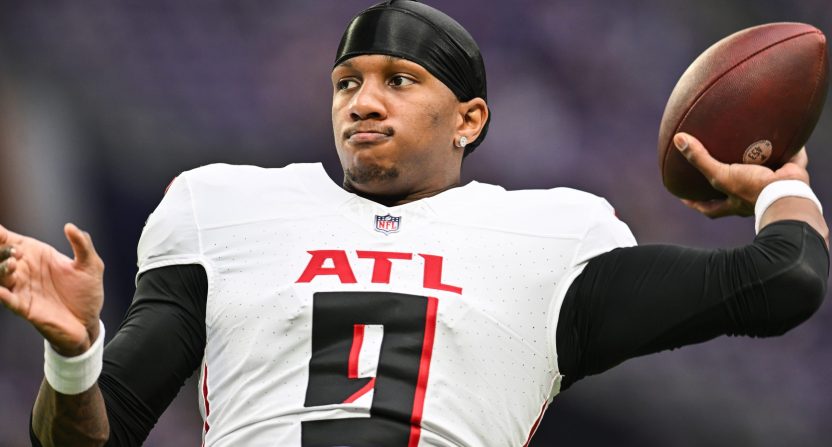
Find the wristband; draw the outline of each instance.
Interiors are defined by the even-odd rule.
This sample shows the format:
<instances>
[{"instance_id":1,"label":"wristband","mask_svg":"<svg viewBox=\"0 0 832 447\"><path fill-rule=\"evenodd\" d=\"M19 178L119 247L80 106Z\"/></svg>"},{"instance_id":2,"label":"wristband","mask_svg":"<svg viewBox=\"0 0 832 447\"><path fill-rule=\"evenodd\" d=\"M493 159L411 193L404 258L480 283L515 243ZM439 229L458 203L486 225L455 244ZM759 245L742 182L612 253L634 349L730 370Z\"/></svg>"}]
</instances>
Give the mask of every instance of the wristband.
<instances>
[{"instance_id":1,"label":"wristband","mask_svg":"<svg viewBox=\"0 0 832 447\"><path fill-rule=\"evenodd\" d=\"M763 188L758 197L755 206L755 232L759 234L761 217L770 206L776 201L785 197L801 197L812 201L818 208L821 213L823 212L821 204L809 185L799 180L779 180L769 184Z\"/></svg>"},{"instance_id":2,"label":"wristband","mask_svg":"<svg viewBox=\"0 0 832 447\"><path fill-rule=\"evenodd\" d=\"M90 348L82 354L72 357L64 357L54 350L49 342L44 339L44 371L46 380L55 391L67 395L77 395L91 388L96 382L102 370L103 362L103 350L105 334L104 324L99 319L100 332L97 338Z\"/></svg>"}]
</instances>

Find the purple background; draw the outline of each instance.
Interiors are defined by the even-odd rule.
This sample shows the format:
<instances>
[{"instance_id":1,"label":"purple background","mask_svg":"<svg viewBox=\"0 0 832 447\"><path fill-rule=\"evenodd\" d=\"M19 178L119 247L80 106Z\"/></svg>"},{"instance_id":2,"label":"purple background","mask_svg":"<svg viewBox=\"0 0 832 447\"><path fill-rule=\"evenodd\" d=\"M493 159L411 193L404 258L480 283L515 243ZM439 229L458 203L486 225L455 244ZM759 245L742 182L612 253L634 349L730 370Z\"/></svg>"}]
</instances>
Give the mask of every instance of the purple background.
<instances>
[{"instance_id":1,"label":"purple background","mask_svg":"<svg viewBox=\"0 0 832 447\"><path fill-rule=\"evenodd\" d=\"M180 171L211 162L280 166L292 162L321 161L336 180L340 172L331 137L329 72L338 40L348 20L370 1L221 1L1 0L0 15L0 223L68 249L61 232L62 223L72 220L91 232L107 265L104 323L115 329L131 299L136 245L144 220L160 199L165 186ZM487 140L464 165L464 177L513 188L576 187L607 197L643 244L660 242L710 247L735 246L753 238L752 220L733 218L712 221L684 207L661 187L656 158L657 129L667 97L684 68L711 43L739 29L770 21L803 21L832 32L832 11L828 0L774 1L512 1L430 1L458 19L479 41L486 62L493 120ZM554 400L532 445L825 446L832 442L832 347L832 308L827 303L808 323L780 338L764 340L722 337L718 341L630 361L603 375L587 379ZM37 332L5 310L0 313L0 446L27 446L27 420L42 372L42 341ZM200 426L196 405L196 384L190 382L147 440L147 446L199 445ZM814 188L827 206L832 208L832 179L826 174L832 166L832 113L827 110L809 143Z\"/></svg>"}]
</instances>

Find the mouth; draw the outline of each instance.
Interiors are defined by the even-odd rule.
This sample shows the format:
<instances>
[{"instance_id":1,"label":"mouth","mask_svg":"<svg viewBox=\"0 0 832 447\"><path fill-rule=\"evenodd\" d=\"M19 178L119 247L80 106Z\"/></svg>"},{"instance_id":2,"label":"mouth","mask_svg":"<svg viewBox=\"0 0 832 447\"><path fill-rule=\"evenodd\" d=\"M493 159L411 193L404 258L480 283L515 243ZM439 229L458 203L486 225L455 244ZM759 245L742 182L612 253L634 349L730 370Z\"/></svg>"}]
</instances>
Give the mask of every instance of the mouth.
<instances>
[{"instance_id":1,"label":"mouth","mask_svg":"<svg viewBox=\"0 0 832 447\"><path fill-rule=\"evenodd\" d=\"M391 138L395 132L391 127L369 127L365 128L358 127L346 130L343 135L345 140L349 143L356 144L371 144L385 141Z\"/></svg>"}]
</instances>

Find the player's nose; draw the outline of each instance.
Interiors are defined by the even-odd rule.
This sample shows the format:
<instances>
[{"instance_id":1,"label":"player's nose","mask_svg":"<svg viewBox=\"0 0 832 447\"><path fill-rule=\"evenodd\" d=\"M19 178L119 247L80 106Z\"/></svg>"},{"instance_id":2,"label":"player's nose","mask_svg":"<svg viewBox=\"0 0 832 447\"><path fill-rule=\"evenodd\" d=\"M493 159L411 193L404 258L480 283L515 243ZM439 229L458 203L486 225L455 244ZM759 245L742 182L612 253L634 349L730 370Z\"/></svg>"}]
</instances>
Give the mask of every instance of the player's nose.
<instances>
[{"instance_id":1,"label":"player's nose","mask_svg":"<svg viewBox=\"0 0 832 447\"><path fill-rule=\"evenodd\" d=\"M387 110L385 102L383 87L376 82L366 79L352 97L348 106L348 110L353 121L372 119L384 120L387 116Z\"/></svg>"}]
</instances>

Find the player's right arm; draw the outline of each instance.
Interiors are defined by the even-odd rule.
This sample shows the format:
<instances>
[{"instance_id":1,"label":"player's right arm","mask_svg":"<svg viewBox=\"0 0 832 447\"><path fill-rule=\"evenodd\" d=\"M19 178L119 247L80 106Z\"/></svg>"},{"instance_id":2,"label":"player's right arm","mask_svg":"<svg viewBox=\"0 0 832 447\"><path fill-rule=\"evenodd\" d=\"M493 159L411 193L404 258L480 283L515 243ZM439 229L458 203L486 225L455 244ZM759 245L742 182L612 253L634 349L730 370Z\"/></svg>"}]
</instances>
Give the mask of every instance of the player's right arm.
<instances>
[{"instance_id":1,"label":"player's right arm","mask_svg":"<svg viewBox=\"0 0 832 447\"><path fill-rule=\"evenodd\" d=\"M99 317L103 302L103 262L96 252L90 236L72 224L66 224L65 233L74 253L74 259L69 258L48 245L34 239L0 228L0 301L13 312L30 322L43 336L56 352L65 357L74 357L87 351L99 336ZM108 438L109 426L104 401L97 384L79 394L67 395L58 393L44 379L33 412L33 430L43 446L103 445Z\"/></svg>"},{"instance_id":2,"label":"player's right arm","mask_svg":"<svg viewBox=\"0 0 832 447\"><path fill-rule=\"evenodd\" d=\"M150 269L140 275L133 301L122 324L105 348L102 371L97 383L79 394L69 395L57 392L46 380L42 383L32 415L31 436L33 446L141 446L153 426L201 361L205 344L205 309L208 285L205 269L201 265L183 264ZM95 252L90 236L69 224L65 230L75 253L75 259L70 259L43 243L0 228L0 302L32 323L59 354L69 358L84 353L100 336L98 318L103 302L103 263Z\"/></svg>"},{"instance_id":3,"label":"player's right arm","mask_svg":"<svg viewBox=\"0 0 832 447\"><path fill-rule=\"evenodd\" d=\"M130 447L142 445L155 423L202 360L206 341L205 320L208 285L207 262L201 254L190 188L183 177L173 182L161 203L148 220L139 245L139 272L133 301L120 327L104 349L103 368L96 384L76 395L58 394L47 381L42 387L33 412L30 435L33 446L100 445ZM103 263L95 252L88 234L69 224L65 230L76 257L72 260L42 242L0 229L0 272L0 302L33 323L59 354L69 357L85 352L99 336L99 316L103 303Z\"/></svg>"}]
</instances>

